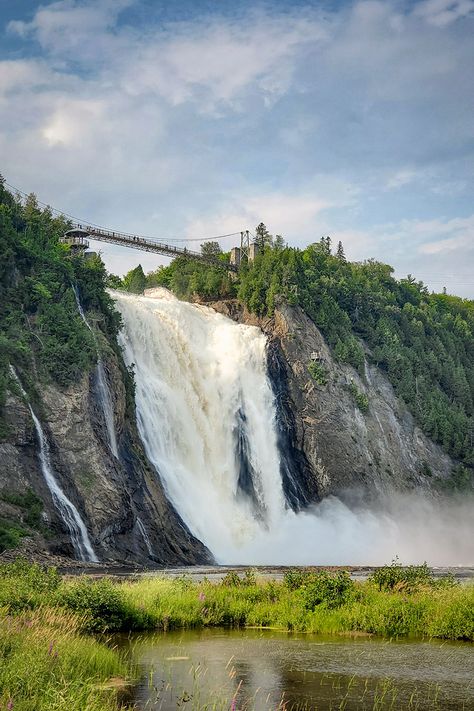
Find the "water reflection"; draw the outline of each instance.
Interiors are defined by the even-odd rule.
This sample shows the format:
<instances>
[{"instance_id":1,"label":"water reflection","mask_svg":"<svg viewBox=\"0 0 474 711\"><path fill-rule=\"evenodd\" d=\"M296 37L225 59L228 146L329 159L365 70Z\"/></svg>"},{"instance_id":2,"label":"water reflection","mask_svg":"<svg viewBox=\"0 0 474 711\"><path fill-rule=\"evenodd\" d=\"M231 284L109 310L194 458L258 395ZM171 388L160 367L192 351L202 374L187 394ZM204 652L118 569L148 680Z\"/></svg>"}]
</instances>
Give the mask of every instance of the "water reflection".
<instances>
[{"instance_id":1,"label":"water reflection","mask_svg":"<svg viewBox=\"0 0 474 711\"><path fill-rule=\"evenodd\" d=\"M129 642L132 656L145 673L137 692L137 706L142 709L221 709L267 711L271 709L343 709L350 711L357 709L474 709L474 646L468 643L426 642L413 641L393 642L370 638L325 637L258 630L206 630L150 635Z\"/></svg>"}]
</instances>

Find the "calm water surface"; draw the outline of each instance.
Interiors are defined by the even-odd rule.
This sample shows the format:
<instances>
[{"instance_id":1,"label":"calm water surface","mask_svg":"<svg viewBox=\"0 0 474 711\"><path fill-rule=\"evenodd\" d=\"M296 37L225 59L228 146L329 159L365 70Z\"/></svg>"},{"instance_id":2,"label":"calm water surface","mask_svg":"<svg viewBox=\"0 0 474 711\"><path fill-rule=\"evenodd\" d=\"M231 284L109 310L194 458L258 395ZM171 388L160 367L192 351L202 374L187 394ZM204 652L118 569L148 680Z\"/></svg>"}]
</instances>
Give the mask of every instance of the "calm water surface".
<instances>
[{"instance_id":1,"label":"calm water surface","mask_svg":"<svg viewBox=\"0 0 474 711\"><path fill-rule=\"evenodd\" d=\"M137 688L135 700L139 709L227 709L236 710L303 709L333 710L374 709L457 709L474 710L474 645L467 643L412 641L389 641L366 637L348 638L295 634L266 630L248 630L206 629L155 634L132 638L127 644L131 655L143 673L142 681Z\"/></svg>"}]
</instances>

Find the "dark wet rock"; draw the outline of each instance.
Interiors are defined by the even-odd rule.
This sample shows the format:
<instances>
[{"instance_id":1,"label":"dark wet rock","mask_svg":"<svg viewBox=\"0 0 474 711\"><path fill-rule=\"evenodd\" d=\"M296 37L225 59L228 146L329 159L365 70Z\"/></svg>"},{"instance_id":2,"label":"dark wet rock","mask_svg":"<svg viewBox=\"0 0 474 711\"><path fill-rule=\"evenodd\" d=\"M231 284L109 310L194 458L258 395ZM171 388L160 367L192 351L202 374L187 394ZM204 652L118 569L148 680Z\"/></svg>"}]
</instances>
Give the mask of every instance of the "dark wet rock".
<instances>
[{"instance_id":1,"label":"dark wet rock","mask_svg":"<svg viewBox=\"0 0 474 711\"><path fill-rule=\"evenodd\" d=\"M272 318L259 318L250 313L235 300L210 303L217 311L239 322L260 327L269 338L268 355L269 373L278 408L277 428L282 452L282 476L289 505L295 509L333 494L355 505L387 497L394 490L404 491L415 490L436 494L439 481L450 477L455 462L423 434L405 405L395 394L385 374L369 361L368 353L363 376L350 366L335 361L321 332L300 308L280 303ZM326 385L318 385L311 376L308 366L315 357L324 370L327 380ZM369 404L368 413L361 412L351 392L354 388L367 396Z\"/></svg>"}]
</instances>

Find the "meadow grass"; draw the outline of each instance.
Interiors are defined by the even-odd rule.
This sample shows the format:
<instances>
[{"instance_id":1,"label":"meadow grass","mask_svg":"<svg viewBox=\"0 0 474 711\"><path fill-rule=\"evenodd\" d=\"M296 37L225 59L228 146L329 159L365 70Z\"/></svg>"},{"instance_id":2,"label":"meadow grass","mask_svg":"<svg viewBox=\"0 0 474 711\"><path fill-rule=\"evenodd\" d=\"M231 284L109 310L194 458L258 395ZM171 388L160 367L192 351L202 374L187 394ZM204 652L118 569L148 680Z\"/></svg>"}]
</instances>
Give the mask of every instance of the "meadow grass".
<instances>
[{"instance_id":1,"label":"meadow grass","mask_svg":"<svg viewBox=\"0 0 474 711\"><path fill-rule=\"evenodd\" d=\"M22 612L14 616L4 614L0 616L0 708L18 711L35 711L39 709L81 711L100 711L120 708L118 696L129 670L116 651L99 641L80 633L81 621L77 616L59 609L41 607L31 612Z\"/></svg>"},{"instance_id":2,"label":"meadow grass","mask_svg":"<svg viewBox=\"0 0 474 711\"><path fill-rule=\"evenodd\" d=\"M133 669L122 658L118 651L104 640L85 633L89 622L89 613L70 610L61 601L62 580L55 570L18 561L14 563L0 565L0 709L19 711L59 710L70 711L115 711L121 708L120 698L126 686L127 680L133 677Z\"/></svg>"},{"instance_id":3,"label":"meadow grass","mask_svg":"<svg viewBox=\"0 0 474 711\"><path fill-rule=\"evenodd\" d=\"M158 629L188 628L199 626L235 626L272 627L286 630L328 634L363 632L389 637L412 636L474 641L474 585L441 587L422 587L412 592L378 590L372 583L355 583L353 593L348 600L335 608L324 602L307 609L304 586L292 591L284 584L271 581L232 587L204 582L197 584L157 577L136 582L126 582L120 585L127 605L146 612L153 628Z\"/></svg>"},{"instance_id":4,"label":"meadow grass","mask_svg":"<svg viewBox=\"0 0 474 711\"><path fill-rule=\"evenodd\" d=\"M73 711L95 711L120 708L120 686L134 675L129 663L104 635L113 633L213 626L256 627L313 633L346 634L369 633L391 638L409 636L474 641L474 585L457 585L451 580L438 582L420 569L420 574L410 575L389 569L387 576L355 584L346 573L323 574L289 573L283 582L257 580L251 572L242 579L234 572L221 582L194 582L186 578L171 579L163 576L115 581L108 579L94 580L85 576L73 579L61 579L56 570L19 562L0 565L0 709L27 711L66 709Z\"/></svg>"}]
</instances>

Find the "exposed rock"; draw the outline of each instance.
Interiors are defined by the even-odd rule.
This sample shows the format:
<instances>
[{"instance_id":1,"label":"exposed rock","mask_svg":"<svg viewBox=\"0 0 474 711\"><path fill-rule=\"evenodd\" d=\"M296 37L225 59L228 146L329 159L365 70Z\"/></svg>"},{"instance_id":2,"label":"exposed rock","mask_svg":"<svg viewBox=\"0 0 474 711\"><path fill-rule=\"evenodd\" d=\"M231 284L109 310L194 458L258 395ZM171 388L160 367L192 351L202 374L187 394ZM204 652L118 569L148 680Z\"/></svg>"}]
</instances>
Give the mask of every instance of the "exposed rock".
<instances>
[{"instance_id":1,"label":"exposed rock","mask_svg":"<svg viewBox=\"0 0 474 711\"><path fill-rule=\"evenodd\" d=\"M75 504L86 524L94 549L101 561L140 562L149 564L192 564L212 561L212 557L204 546L191 535L166 497L158 476L148 463L136 430L134 415L126 415L125 390L117 355L112 350L107 355L106 372L113 396L120 461L110 451L101 409L96 397L94 372L84 376L80 382L64 390L50 384L41 388L40 418L51 447L51 458L57 480L69 499ZM6 418L11 434L6 442L0 443L0 492L23 494L30 487L44 502L45 522L52 534L48 540L38 534L35 539L36 546L43 546L56 555L74 555L63 523L57 513L39 466L37 441L29 410L18 396L9 395L6 405ZM14 518L21 518L21 512L16 508ZM148 539L144 539L143 529Z\"/></svg>"},{"instance_id":2,"label":"exposed rock","mask_svg":"<svg viewBox=\"0 0 474 711\"><path fill-rule=\"evenodd\" d=\"M366 359L364 378L350 366L335 361L319 329L300 308L282 304L276 310L273 318L259 318L251 314L236 301L224 301L209 304L216 310L241 323L260 326L269 338L269 371L285 425L287 439L293 451L293 466L299 471L297 489L294 494L302 504L333 494L351 499L357 494L365 499L383 496L394 490L434 490L433 484L437 479L450 477L454 463L442 450L422 433L404 403L398 398L384 373ZM317 385L307 368L313 358L317 358L327 377L327 385ZM351 388L367 396L369 403L368 413L362 412L357 405Z\"/></svg>"}]
</instances>

